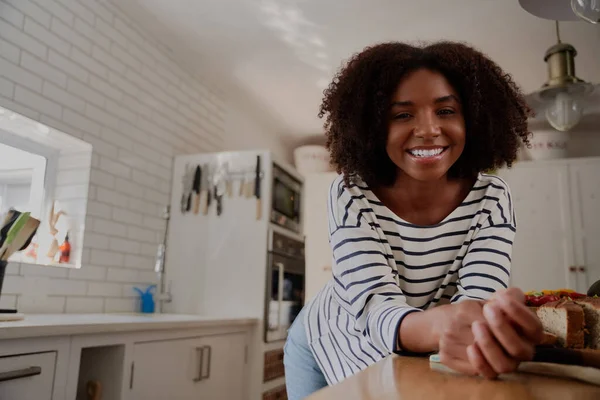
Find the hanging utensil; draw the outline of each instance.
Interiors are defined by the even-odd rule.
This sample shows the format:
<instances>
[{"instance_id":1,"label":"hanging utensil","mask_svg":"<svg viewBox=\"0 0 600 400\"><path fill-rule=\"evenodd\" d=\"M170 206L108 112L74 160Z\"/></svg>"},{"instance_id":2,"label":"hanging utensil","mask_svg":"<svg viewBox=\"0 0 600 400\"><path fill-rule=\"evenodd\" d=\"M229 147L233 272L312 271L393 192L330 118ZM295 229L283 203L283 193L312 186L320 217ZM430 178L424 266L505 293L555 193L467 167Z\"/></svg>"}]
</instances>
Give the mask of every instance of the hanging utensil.
<instances>
[{"instance_id":1,"label":"hanging utensil","mask_svg":"<svg viewBox=\"0 0 600 400\"><path fill-rule=\"evenodd\" d=\"M182 188L181 210L183 214L190 211L192 207L192 196L193 178L194 168L188 164L186 164L184 175L182 179L182 183L183 189Z\"/></svg>"},{"instance_id":2,"label":"hanging utensil","mask_svg":"<svg viewBox=\"0 0 600 400\"><path fill-rule=\"evenodd\" d=\"M203 215L207 215L209 210L212 195L211 194L211 186L210 182L211 176L211 170L209 164L204 164L203 169L203 176L201 188L203 199Z\"/></svg>"},{"instance_id":3,"label":"hanging utensil","mask_svg":"<svg viewBox=\"0 0 600 400\"><path fill-rule=\"evenodd\" d=\"M241 176L240 180L239 191L238 195L239 197L243 197L245 194L245 186L246 188L245 181L245 176Z\"/></svg>"},{"instance_id":4,"label":"hanging utensil","mask_svg":"<svg viewBox=\"0 0 600 400\"><path fill-rule=\"evenodd\" d=\"M254 173L252 173L252 177L250 177L246 180L245 197L247 198L251 198L253 194L254 186Z\"/></svg>"},{"instance_id":5,"label":"hanging utensil","mask_svg":"<svg viewBox=\"0 0 600 400\"><path fill-rule=\"evenodd\" d=\"M225 163L223 169L224 167L225 185L225 190L227 194L227 196L231 198L233 195L233 183L232 178L229 172L229 163Z\"/></svg>"},{"instance_id":6,"label":"hanging utensil","mask_svg":"<svg viewBox=\"0 0 600 400\"><path fill-rule=\"evenodd\" d=\"M227 183L229 178L226 166L221 168L215 172L215 176L213 178L214 188L213 192L216 205L216 213L218 217L222 214L223 206L223 196L227 189Z\"/></svg>"},{"instance_id":7,"label":"hanging utensil","mask_svg":"<svg viewBox=\"0 0 600 400\"><path fill-rule=\"evenodd\" d=\"M192 189L195 194L194 201L194 209L193 211L195 215L199 214L200 208L200 196L201 188L202 170L200 166L198 165L195 170Z\"/></svg>"},{"instance_id":8,"label":"hanging utensil","mask_svg":"<svg viewBox=\"0 0 600 400\"><path fill-rule=\"evenodd\" d=\"M261 156L257 154L256 168L255 172L254 185L254 195L257 201L256 206L256 219L259 220L262 218L262 212L261 189Z\"/></svg>"},{"instance_id":9,"label":"hanging utensil","mask_svg":"<svg viewBox=\"0 0 600 400\"><path fill-rule=\"evenodd\" d=\"M192 208L192 203L193 181L193 173L194 171L193 166L189 166L187 174L188 174L187 188L186 195L187 193L186 208L186 212L190 212Z\"/></svg>"},{"instance_id":10,"label":"hanging utensil","mask_svg":"<svg viewBox=\"0 0 600 400\"><path fill-rule=\"evenodd\" d=\"M182 193L180 205L181 212L184 213L187 211L187 196L188 174L188 164L186 164L182 178Z\"/></svg>"}]
</instances>

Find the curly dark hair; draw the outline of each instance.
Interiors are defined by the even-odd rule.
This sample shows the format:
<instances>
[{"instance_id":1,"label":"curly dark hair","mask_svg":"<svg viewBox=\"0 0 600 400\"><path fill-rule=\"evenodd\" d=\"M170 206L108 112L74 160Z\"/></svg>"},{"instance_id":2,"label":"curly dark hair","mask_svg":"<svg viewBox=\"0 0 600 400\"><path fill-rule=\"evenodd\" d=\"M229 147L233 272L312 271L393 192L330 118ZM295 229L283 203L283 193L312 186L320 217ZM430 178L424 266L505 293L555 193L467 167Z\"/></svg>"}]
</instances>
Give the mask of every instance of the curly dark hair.
<instances>
[{"instance_id":1,"label":"curly dark hair","mask_svg":"<svg viewBox=\"0 0 600 400\"><path fill-rule=\"evenodd\" d=\"M477 173L511 165L516 158L521 143L529 146L527 118L532 114L519 88L509 75L482 53L464 44L451 42L439 42L422 47L395 42L390 42L369 47L353 56L340 71L325 91L319 114L320 119L325 117L324 127L332 164L336 166L338 173L343 173L347 181L358 175L371 186L390 185L396 180L397 168L387 155L386 148L391 98L403 76L416 69L425 68L442 73L457 92L463 105L466 130L466 141L464 151L448 173L453 177L474 177Z\"/></svg>"}]
</instances>

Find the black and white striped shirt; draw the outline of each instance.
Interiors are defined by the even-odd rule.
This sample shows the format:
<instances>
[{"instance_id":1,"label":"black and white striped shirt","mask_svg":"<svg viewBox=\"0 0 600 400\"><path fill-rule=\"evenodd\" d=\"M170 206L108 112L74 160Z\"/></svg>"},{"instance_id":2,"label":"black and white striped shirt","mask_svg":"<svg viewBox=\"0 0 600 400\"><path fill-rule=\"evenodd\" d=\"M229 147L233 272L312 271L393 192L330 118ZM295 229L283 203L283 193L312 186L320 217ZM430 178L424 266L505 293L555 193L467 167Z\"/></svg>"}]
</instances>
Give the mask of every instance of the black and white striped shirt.
<instances>
[{"instance_id":1,"label":"black and white striped shirt","mask_svg":"<svg viewBox=\"0 0 600 400\"><path fill-rule=\"evenodd\" d=\"M412 312L425 310L440 304L454 303L466 299L487 299L497 290L507 287L509 279L512 245L516 229L516 223L509 189L505 182L495 176L480 174L474 186L462 204L441 222L432 226L420 226L404 221L382 204L364 182L359 180L347 187L341 175L331 185L328 205L330 241L333 252L333 277L319 293L306 305L305 324L310 347L329 384L334 384L396 351L397 332L403 317Z\"/></svg>"}]
</instances>

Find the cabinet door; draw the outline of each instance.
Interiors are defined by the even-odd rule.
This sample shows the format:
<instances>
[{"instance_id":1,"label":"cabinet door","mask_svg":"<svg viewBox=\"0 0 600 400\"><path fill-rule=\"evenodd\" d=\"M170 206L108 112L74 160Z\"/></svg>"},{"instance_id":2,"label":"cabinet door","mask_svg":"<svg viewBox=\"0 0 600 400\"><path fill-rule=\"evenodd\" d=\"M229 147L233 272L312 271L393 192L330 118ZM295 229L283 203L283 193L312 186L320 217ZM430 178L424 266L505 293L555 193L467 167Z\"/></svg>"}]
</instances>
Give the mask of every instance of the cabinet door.
<instances>
[{"instance_id":1,"label":"cabinet door","mask_svg":"<svg viewBox=\"0 0 600 400\"><path fill-rule=\"evenodd\" d=\"M198 383L201 395L199 398L209 400L241 400L245 398L245 386L246 340L245 334L240 333L216 336L204 337L200 340L204 349L204 362L202 374L203 380Z\"/></svg>"},{"instance_id":2,"label":"cabinet door","mask_svg":"<svg viewBox=\"0 0 600 400\"><path fill-rule=\"evenodd\" d=\"M131 399L136 400L160 400L169 399L180 400L197 399L216 400L243 400L245 391L245 358L246 334L236 333L187 339L139 343L134 345L134 364L131 381Z\"/></svg>"},{"instance_id":3,"label":"cabinet door","mask_svg":"<svg viewBox=\"0 0 600 400\"><path fill-rule=\"evenodd\" d=\"M578 283L576 290L585 293L591 284L600 279L600 160L595 159L573 161L569 166L570 174L570 183L572 196L574 229L574 246L576 257Z\"/></svg>"},{"instance_id":4,"label":"cabinet door","mask_svg":"<svg viewBox=\"0 0 600 400\"><path fill-rule=\"evenodd\" d=\"M304 184L304 231L306 238L305 242L306 266L306 288L305 295L306 301L310 300L325 284L332 276L331 268L332 258L332 253L329 241L327 206L330 185L338 175L334 173L307 174Z\"/></svg>"},{"instance_id":5,"label":"cabinet door","mask_svg":"<svg viewBox=\"0 0 600 400\"><path fill-rule=\"evenodd\" d=\"M517 231L513 250L510 285L526 291L569 287L576 288L575 274L568 271L574 260L572 237L572 226L570 212L570 202L568 178L568 166L560 163L520 163L511 169L500 171L499 176L505 179L511 189L517 221Z\"/></svg>"},{"instance_id":6,"label":"cabinet door","mask_svg":"<svg viewBox=\"0 0 600 400\"><path fill-rule=\"evenodd\" d=\"M139 343L134 345L134 362L131 372L131 400L153 400L172 399L177 400L198 399L199 389L196 380L201 375L200 350L202 346L200 338L192 339Z\"/></svg>"}]
</instances>

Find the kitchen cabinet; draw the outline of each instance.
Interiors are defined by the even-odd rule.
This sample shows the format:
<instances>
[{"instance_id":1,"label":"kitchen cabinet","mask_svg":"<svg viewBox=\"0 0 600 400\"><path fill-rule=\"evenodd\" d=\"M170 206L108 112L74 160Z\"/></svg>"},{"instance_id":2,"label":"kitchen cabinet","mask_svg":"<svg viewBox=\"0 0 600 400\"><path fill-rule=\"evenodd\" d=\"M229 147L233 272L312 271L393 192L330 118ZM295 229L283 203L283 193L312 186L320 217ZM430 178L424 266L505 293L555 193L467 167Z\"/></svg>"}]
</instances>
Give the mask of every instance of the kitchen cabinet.
<instances>
[{"instance_id":1,"label":"kitchen cabinet","mask_svg":"<svg viewBox=\"0 0 600 400\"><path fill-rule=\"evenodd\" d=\"M507 181L513 194L517 219L517 234L513 250L513 255L511 284L525 290L566 287L585 293L591 284L600 278L600 158L582 158L518 163L513 169L500 171L499 175Z\"/></svg>"},{"instance_id":2,"label":"kitchen cabinet","mask_svg":"<svg viewBox=\"0 0 600 400\"><path fill-rule=\"evenodd\" d=\"M510 285L519 287L525 291L552 288L577 287L577 272L569 272L569 267L575 265L573 246L573 232L571 220L571 202L568 166L564 163L554 164L546 162L541 163L527 162L518 164L508 170L502 170L498 175L506 181L510 187L516 215L517 231L513 247Z\"/></svg>"},{"instance_id":3,"label":"kitchen cabinet","mask_svg":"<svg viewBox=\"0 0 600 400\"><path fill-rule=\"evenodd\" d=\"M249 368L257 354L253 351L247 353L247 344L257 334L258 320L250 318L223 318L169 314L151 314L147 315L123 314L40 315L28 314L23 321L0 322L0 400L24 399L70 400L87 398L90 382L101 389L101 398L111 400L162 399L258 400L260 395L250 396L251 379Z\"/></svg>"},{"instance_id":4,"label":"kitchen cabinet","mask_svg":"<svg viewBox=\"0 0 600 400\"><path fill-rule=\"evenodd\" d=\"M46 352L44 353L17 355L0 358L0 399L52 399L52 390L54 381L54 377L56 357L56 352Z\"/></svg>"},{"instance_id":5,"label":"kitchen cabinet","mask_svg":"<svg viewBox=\"0 0 600 400\"><path fill-rule=\"evenodd\" d=\"M337 173L317 173L305 175L304 188L304 218L306 281L305 297L308 302L325 284L331 278L332 254L329 239L327 204L329 190L331 183L337 178Z\"/></svg>"},{"instance_id":6,"label":"kitchen cabinet","mask_svg":"<svg viewBox=\"0 0 600 400\"><path fill-rule=\"evenodd\" d=\"M164 399L224 399L243 399L245 357L246 347L246 335L241 333L224 335L201 337L186 339L159 341L135 344L130 385L133 400Z\"/></svg>"},{"instance_id":7,"label":"kitchen cabinet","mask_svg":"<svg viewBox=\"0 0 600 400\"><path fill-rule=\"evenodd\" d=\"M577 289L584 292L595 282L600 279L600 159L584 159L569 166L569 176L572 188L571 193L573 228L575 263L577 282Z\"/></svg>"}]
</instances>

